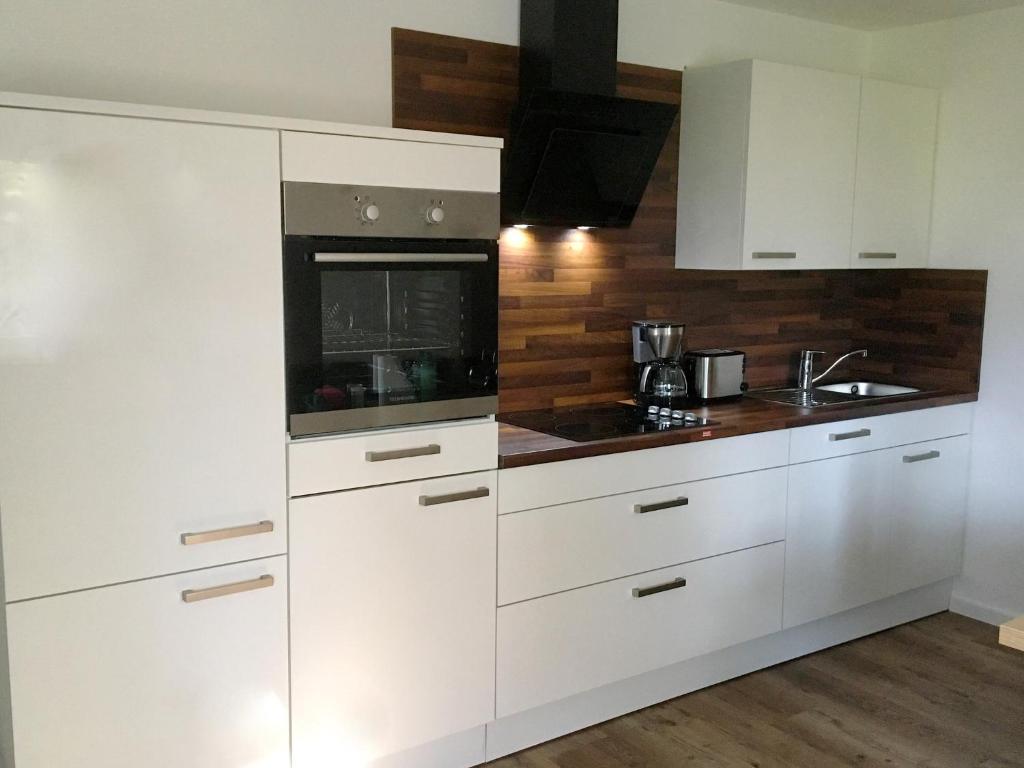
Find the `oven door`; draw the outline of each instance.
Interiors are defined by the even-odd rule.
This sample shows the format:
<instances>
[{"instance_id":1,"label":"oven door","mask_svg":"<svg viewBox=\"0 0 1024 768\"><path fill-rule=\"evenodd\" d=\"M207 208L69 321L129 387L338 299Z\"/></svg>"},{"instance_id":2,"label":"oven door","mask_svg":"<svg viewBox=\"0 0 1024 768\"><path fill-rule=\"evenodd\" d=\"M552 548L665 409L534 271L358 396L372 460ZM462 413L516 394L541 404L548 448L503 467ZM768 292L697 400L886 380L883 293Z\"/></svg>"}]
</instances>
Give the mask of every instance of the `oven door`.
<instances>
[{"instance_id":1,"label":"oven door","mask_svg":"<svg viewBox=\"0 0 1024 768\"><path fill-rule=\"evenodd\" d=\"M288 236L284 241L287 389L289 429L291 437L494 414L497 406L497 242L486 240L319 238Z\"/></svg>"}]
</instances>

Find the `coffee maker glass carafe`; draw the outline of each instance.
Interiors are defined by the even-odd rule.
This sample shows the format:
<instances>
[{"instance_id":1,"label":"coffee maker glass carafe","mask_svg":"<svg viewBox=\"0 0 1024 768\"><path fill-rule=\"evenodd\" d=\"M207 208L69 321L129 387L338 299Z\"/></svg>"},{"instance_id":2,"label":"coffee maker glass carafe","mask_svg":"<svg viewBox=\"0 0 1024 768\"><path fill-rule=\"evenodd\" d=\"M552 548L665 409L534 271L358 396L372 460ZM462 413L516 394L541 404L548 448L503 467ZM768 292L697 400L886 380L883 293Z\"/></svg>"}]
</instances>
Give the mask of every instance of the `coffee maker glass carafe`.
<instances>
[{"instance_id":1,"label":"coffee maker glass carafe","mask_svg":"<svg viewBox=\"0 0 1024 768\"><path fill-rule=\"evenodd\" d=\"M649 359L640 366L637 393L638 404L646 409L654 407L671 411L684 409L688 394L687 379L681 362L686 325L665 321L646 321L634 324L634 340L645 344Z\"/></svg>"}]
</instances>

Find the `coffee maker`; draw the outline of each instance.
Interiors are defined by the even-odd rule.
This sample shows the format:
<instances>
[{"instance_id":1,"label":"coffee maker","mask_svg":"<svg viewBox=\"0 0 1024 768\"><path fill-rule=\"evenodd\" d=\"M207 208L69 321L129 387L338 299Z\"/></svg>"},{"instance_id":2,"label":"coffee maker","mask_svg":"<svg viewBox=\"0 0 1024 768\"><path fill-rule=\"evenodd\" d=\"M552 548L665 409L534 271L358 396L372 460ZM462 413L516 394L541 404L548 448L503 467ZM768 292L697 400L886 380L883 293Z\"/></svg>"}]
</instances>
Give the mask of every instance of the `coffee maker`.
<instances>
[{"instance_id":1,"label":"coffee maker","mask_svg":"<svg viewBox=\"0 0 1024 768\"><path fill-rule=\"evenodd\" d=\"M655 408L669 412L685 409L688 390L685 372L682 365L683 345L685 334L685 324L663 320L650 321L634 321L632 325L634 364L635 397L638 405L645 410Z\"/></svg>"}]
</instances>

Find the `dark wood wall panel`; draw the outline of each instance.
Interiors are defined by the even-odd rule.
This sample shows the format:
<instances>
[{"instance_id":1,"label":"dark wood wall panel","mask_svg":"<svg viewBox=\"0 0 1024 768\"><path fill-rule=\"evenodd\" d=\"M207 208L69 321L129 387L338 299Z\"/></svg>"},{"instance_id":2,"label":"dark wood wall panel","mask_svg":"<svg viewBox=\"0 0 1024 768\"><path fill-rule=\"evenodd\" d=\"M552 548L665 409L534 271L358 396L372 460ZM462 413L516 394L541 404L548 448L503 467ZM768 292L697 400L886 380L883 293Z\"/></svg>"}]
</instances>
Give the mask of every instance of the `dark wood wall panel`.
<instances>
[{"instance_id":1,"label":"dark wood wall panel","mask_svg":"<svg viewBox=\"0 0 1024 768\"><path fill-rule=\"evenodd\" d=\"M817 348L834 354L862 344L872 351L869 359L848 371L927 386L977 391L986 275L983 271L891 270L748 272L681 270L674 269L679 121L665 144L632 227L586 232L543 227L504 231L500 245L500 407L506 411L623 399L631 390L630 322L638 318L672 317L687 323L689 348L728 346L748 352L748 381L752 387L783 385L793 379L800 349ZM393 29L393 123L395 127L504 137L518 93L518 47L401 29ZM619 63L617 91L621 96L680 103L683 79L682 72Z\"/></svg>"}]
</instances>

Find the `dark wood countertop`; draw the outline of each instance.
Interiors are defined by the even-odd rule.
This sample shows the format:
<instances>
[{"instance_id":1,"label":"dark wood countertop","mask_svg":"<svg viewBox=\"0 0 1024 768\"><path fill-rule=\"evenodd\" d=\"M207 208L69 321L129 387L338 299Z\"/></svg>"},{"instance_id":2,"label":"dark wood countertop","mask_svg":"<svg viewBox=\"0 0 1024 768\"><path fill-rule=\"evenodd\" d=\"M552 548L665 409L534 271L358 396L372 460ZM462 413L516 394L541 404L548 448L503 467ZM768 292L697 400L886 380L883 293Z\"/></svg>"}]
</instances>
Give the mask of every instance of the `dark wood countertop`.
<instances>
[{"instance_id":1,"label":"dark wood countertop","mask_svg":"<svg viewBox=\"0 0 1024 768\"><path fill-rule=\"evenodd\" d=\"M702 408L690 408L695 414L721 422L715 426L624 437L588 442L576 442L504 423L499 427L499 468L510 468L707 440L916 410L977 401L977 392L932 391L894 398L884 398L812 409L768 402L745 397L740 400Z\"/></svg>"}]
</instances>

